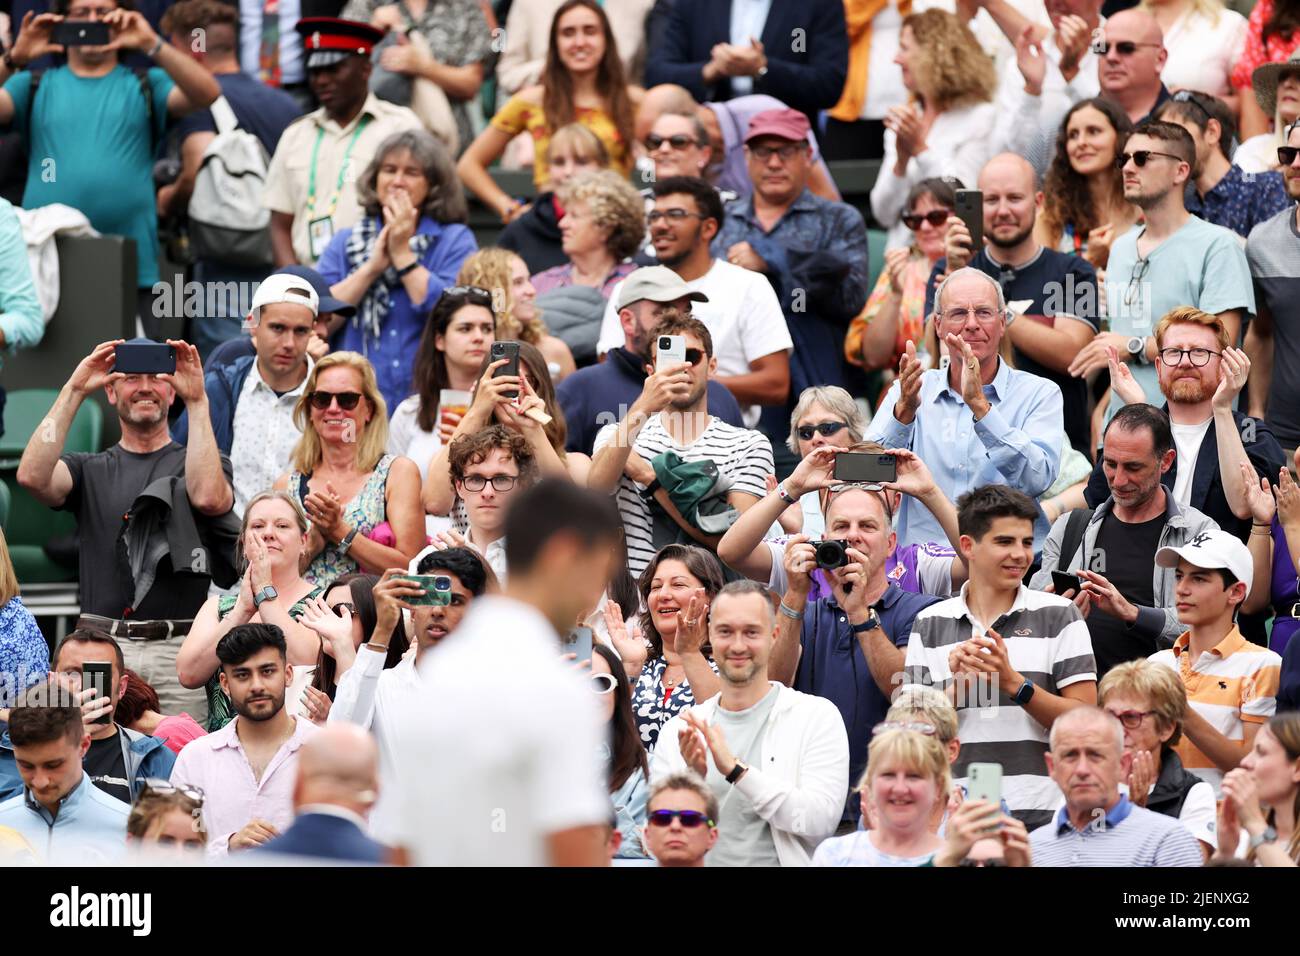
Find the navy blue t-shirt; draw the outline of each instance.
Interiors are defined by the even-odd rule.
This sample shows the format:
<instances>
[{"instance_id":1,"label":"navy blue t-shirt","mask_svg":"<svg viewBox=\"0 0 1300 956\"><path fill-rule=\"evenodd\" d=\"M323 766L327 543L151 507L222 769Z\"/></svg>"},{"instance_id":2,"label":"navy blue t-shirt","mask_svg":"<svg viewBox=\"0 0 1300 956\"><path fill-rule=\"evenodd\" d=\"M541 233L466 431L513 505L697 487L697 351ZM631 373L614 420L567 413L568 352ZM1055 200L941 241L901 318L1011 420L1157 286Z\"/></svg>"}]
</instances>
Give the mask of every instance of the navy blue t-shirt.
<instances>
[{"instance_id":1,"label":"navy blue t-shirt","mask_svg":"<svg viewBox=\"0 0 1300 956\"><path fill-rule=\"evenodd\" d=\"M999 281L1008 304L1029 302L1028 306L1017 308L1021 321L1042 321L1051 319L1060 313L1067 313L1089 324L1094 332L1099 331L1099 305L1095 268L1083 258L1043 247L1036 258L1016 270L993 262L983 248L969 264ZM1014 354L1015 364L1019 370L1038 375L1057 384L1062 391L1064 428L1072 446L1085 453L1089 450L1090 438L1087 385L1085 380L1047 368L1017 349ZM932 272L926 294L925 315L931 314L938 278L947 268L946 259L940 259Z\"/></svg>"},{"instance_id":2,"label":"navy blue t-shirt","mask_svg":"<svg viewBox=\"0 0 1300 956\"><path fill-rule=\"evenodd\" d=\"M286 127L302 114L301 108L292 97L280 90L268 87L255 78L241 72L216 75L222 94L231 106L241 128L255 135L267 151L268 157L273 155L280 138ZM216 126L210 109L202 109L179 120L176 125L177 142L181 142L191 134L199 132L216 133Z\"/></svg>"}]
</instances>

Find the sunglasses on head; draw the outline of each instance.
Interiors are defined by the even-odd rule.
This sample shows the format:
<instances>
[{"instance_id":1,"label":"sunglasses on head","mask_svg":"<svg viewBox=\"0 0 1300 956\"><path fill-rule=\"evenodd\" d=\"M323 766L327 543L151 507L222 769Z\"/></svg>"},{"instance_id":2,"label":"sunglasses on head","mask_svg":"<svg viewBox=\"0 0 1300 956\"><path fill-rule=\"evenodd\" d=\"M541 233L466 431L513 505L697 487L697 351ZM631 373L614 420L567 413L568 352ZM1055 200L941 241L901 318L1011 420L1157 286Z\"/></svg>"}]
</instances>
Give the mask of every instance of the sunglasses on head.
<instances>
[{"instance_id":1,"label":"sunglasses on head","mask_svg":"<svg viewBox=\"0 0 1300 956\"><path fill-rule=\"evenodd\" d=\"M199 787L187 785L176 785L167 780L159 778L145 778L141 783L140 798L144 798L150 795L164 796L178 793L200 804L204 801L205 795L203 790Z\"/></svg>"},{"instance_id":2,"label":"sunglasses on head","mask_svg":"<svg viewBox=\"0 0 1300 956\"><path fill-rule=\"evenodd\" d=\"M832 421L811 425L799 425L796 430L799 438L806 441L812 439L815 433L825 437L829 437L848 427L847 423L838 421Z\"/></svg>"},{"instance_id":3,"label":"sunglasses on head","mask_svg":"<svg viewBox=\"0 0 1300 956\"><path fill-rule=\"evenodd\" d=\"M1298 154L1300 154L1300 147L1285 146L1277 147L1277 154L1280 166L1289 166L1293 165Z\"/></svg>"},{"instance_id":4,"label":"sunglasses on head","mask_svg":"<svg viewBox=\"0 0 1300 956\"><path fill-rule=\"evenodd\" d=\"M906 227L913 231L918 230L924 221L935 227L943 225L952 214L951 210L941 209L935 209L923 214L903 214L902 220Z\"/></svg>"},{"instance_id":5,"label":"sunglasses on head","mask_svg":"<svg viewBox=\"0 0 1300 956\"><path fill-rule=\"evenodd\" d=\"M492 303L492 296L489 291L481 287L470 285L458 285L445 288L442 293L443 297L465 298L472 302L490 307Z\"/></svg>"},{"instance_id":6,"label":"sunglasses on head","mask_svg":"<svg viewBox=\"0 0 1300 956\"><path fill-rule=\"evenodd\" d=\"M1122 170L1131 158L1137 168L1144 168L1151 157L1161 157L1173 159L1177 162L1184 162L1182 158L1174 154L1152 150L1138 150L1131 153L1127 152L1118 153L1114 160L1117 168Z\"/></svg>"},{"instance_id":7,"label":"sunglasses on head","mask_svg":"<svg viewBox=\"0 0 1300 956\"><path fill-rule=\"evenodd\" d=\"M351 392L331 392L320 390L315 390L308 397L309 402L317 409L322 410L328 409L333 401L337 401L340 408L347 411L354 410L362 397L361 393Z\"/></svg>"},{"instance_id":8,"label":"sunglasses on head","mask_svg":"<svg viewBox=\"0 0 1300 956\"><path fill-rule=\"evenodd\" d=\"M653 152L660 148L664 143L668 143L673 150L682 150L691 145L700 145L694 138L685 134L678 134L666 137L651 133L644 139L644 145L648 151Z\"/></svg>"},{"instance_id":9,"label":"sunglasses on head","mask_svg":"<svg viewBox=\"0 0 1300 956\"><path fill-rule=\"evenodd\" d=\"M669 827L675 818L679 819L683 827L690 829L705 825L711 828L716 824L703 812L687 810L669 810L665 809L650 812L647 817L648 823L653 826L660 827Z\"/></svg>"}]
</instances>

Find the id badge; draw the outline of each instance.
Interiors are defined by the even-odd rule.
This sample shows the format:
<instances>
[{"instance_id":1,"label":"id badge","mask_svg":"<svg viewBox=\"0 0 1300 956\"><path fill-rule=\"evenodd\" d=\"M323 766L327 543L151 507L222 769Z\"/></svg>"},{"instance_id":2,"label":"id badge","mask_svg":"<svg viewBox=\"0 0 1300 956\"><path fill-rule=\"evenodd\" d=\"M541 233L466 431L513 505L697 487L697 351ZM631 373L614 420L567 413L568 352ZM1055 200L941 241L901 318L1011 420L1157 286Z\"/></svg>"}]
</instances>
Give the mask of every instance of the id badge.
<instances>
[{"instance_id":1,"label":"id badge","mask_svg":"<svg viewBox=\"0 0 1300 956\"><path fill-rule=\"evenodd\" d=\"M314 260L320 259L334 234L334 228L332 222L332 218L327 216L309 221L309 242L311 255Z\"/></svg>"}]
</instances>

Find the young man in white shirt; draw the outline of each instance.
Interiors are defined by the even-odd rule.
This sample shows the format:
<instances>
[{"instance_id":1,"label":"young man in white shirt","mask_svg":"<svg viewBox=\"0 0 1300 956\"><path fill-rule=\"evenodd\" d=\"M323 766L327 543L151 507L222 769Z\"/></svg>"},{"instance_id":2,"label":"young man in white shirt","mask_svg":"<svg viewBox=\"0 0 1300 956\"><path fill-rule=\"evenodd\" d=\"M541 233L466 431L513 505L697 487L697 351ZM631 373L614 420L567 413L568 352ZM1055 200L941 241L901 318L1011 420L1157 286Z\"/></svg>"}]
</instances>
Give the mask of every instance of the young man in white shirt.
<instances>
[{"instance_id":1,"label":"young man in white shirt","mask_svg":"<svg viewBox=\"0 0 1300 956\"><path fill-rule=\"evenodd\" d=\"M795 691L769 678L768 667L776 637L776 613L763 585L743 579L727 584L714 599L709 612L709 636L722 685L718 695L672 718L665 725L651 759L651 784L688 769L703 777L719 801L718 828L721 833L705 864L712 866L807 866L818 843L833 834L842 814L849 783L848 737L838 710L829 700Z\"/></svg>"},{"instance_id":2,"label":"young man in white shirt","mask_svg":"<svg viewBox=\"0 0 1300 956\"><path fill-rule=\"evenodd\" d=\"M718 364L717 380L727 387L741 405L746 426L753 428L758 422L760 406L785 404L790 390L789 354L794 348L784 315L772 286L762 275L713 256L709 246L722 224L725 213L715 188L699 177L675 176L658 180L653 187L654 207L648 214L649 230L659 263L683 279L688 290L705 294L691 308L691 314L702 321L710 331ZM616 307L623 289L631 284L631 276L613 290L602 324L598 351L602 353L623 343L623 332Z\"/></svg>"},{"instance_id":3,"label":"young man in white shirt","mask_svg":"<svg viewBox=\"0 0 1300 956\"><path fill-rule=\"evenodd\" d=\"M680 334L685 342L687 360L655 372L647 378L641 395L620 422L605 426L597 436L588 482L590 488L616 493L625 528L629 570L635 578L646 566L656 552L652 501L694 542L714 552L722 535L703 532L679 512L666 489L662 487L652 461L669 450L686 462L709 460L716 464L719 475L732 483L725 500L733 508L742 513L766 495L766 478L774 471L771 443L762 433L733 427L708 414L707 386L716 366L710 332L699 319L667 311L651 335L651 359L655 362L660 337Z\"/></svg>"},{"instance_id":4,"label":"young man in white shirt","mask_svg":"<svg viewBox=\"0 0 1300 956\"><path fill-rule=\"evenodd\" d=\"M520 493L506 516L507 557L511 572L502 594L478 598L457 629L418 664L425 694L401 713L397 740L405 757L398 768L401 857L419 865L530 866L547 865L606 866L606 837L611 805L600 746L605 727L588 681L561 654L561 636L601 597L616 563L620 520L611 499L561 479L547 479Z\"/></svg>"}]
</instances>

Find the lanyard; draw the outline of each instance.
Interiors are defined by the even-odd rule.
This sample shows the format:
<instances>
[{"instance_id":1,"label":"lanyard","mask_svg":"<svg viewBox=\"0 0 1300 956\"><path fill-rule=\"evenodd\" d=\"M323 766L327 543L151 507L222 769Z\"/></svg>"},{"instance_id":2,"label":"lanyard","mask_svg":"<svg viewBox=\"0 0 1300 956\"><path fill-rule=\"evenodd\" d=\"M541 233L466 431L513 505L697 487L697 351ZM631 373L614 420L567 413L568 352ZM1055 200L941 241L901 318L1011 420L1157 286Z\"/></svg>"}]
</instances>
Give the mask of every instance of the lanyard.
<instances>
[{"instance_id":1,"label":"lanyard","mask_svg":"<svg viewBox=\"0 0 1300 956\"><path fill-rule=\"evenodd\" d=\"M371 116L367 115L361 118L347 145L340 167L336 185L330 200L327 217L332 217L342 190L350 156L357 140L370 120ZM309 177L307 204L307 218L312 219L316 210L316 174L319 149L325 133L323 126L318 128L317 136L313 147Z\"/></svg>"}]
</instances>

